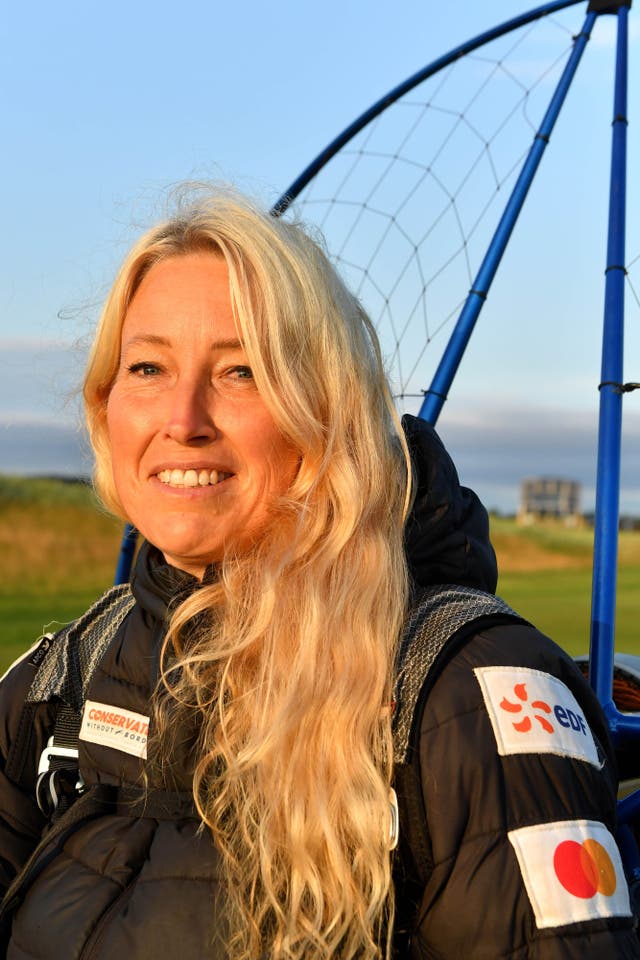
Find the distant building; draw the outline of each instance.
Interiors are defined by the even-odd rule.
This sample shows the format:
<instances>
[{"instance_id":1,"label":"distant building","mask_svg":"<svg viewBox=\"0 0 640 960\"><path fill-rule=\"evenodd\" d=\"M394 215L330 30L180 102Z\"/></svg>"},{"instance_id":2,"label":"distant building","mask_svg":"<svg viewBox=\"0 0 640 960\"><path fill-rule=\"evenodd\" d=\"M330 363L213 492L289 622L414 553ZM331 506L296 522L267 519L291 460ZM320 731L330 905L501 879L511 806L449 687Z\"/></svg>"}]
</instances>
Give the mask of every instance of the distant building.
<instances>
[{"instance_id":1,"label":"distant building","mask_svg":"<svg viewBox=\"0 0 640 960\"><path fill-rule=\"evenodd\" d=\"M580 515L580 507L581 485L575 481L554 477L525 478L521 485L521 499L519 517L524 520L548 517L564 518L576 520Z\"/></svg>"}]
</instances>

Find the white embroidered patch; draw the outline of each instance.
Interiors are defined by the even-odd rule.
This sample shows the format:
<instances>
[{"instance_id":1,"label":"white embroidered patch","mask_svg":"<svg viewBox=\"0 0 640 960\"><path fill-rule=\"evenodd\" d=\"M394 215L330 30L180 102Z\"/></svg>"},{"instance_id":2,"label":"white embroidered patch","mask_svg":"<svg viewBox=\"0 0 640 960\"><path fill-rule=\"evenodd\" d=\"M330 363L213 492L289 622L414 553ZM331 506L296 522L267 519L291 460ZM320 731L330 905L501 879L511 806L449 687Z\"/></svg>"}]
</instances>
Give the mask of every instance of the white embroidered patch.
<instances>
[{"instance_id":1,"label":"white embroidered patch","mask_svg":"<svg viewBox=\"0 0 640 960\"><path fill-rule=\"evenodd\" d=\"M544 672L527 668L501 667L484 667L473 670L481 688L486 708L489 715L500 755L528 753L551 753L583 760L597 767L601 766L593 736L582 711L572 693L562 681Z\"/></svg>"},{"instance_id":2,"label":"white embroidered patch","mask_svg":"<svg viewBox=\"0 0 640 960\"><path fill-rule=\"evenodd\" d=\"M578 820L534 825L509 832L508 837L515 851L525 886L535 917L537 928L554 927L603 917L631 916L628 890L618 849L612 835L602 823L586 820Z\"/></svg>"},{"instance_id":3,"label":"white embroidered patch","mask_svg":"<svg viewBox=\"0 0 640 960\"><path fill-rule=\"evenodd\" d=\"M146 759L149 717L118 707L86 700L79 738L89 742L109 747Z\"/></svg>"}]
</instances>

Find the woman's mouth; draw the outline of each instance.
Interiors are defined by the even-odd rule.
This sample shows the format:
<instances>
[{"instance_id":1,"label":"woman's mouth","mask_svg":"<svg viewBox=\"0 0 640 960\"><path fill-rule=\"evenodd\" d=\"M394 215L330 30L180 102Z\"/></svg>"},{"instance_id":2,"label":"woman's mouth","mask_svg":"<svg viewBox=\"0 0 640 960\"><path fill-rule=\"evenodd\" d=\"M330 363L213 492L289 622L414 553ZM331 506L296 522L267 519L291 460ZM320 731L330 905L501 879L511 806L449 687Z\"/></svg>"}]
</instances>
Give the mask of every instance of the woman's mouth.
<instances>
[{"instance_id":1,"label":"woman's mouth","mask_svg":"<svg viewBox=\"0 0 640 960\"><path fill-rule=\"evenodd\" d=\"M163 470L156 475L161 482L172 487L203 487L217 484L233 475L230 473L216 470L200 469L181 469L175 468Z\"/></svg>"}]
</instances>

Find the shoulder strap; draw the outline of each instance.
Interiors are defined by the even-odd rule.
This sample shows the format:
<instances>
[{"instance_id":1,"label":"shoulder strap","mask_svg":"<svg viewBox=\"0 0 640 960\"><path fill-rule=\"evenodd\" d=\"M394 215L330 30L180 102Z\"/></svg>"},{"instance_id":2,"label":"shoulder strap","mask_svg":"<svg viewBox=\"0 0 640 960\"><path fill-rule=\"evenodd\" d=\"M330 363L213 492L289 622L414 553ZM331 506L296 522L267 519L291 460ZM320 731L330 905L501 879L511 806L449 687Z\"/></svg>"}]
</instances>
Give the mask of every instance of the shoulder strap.
<instances>
[{"instance_id":1,"label":"shoulder strap","mask_svg":"<svg viewBox=\"0 0 640 960\"><path fill-rule=\"evenodd\" d=\"M46 654L36 665L36 673L23 706L16 736L7 759L5 773L20 787L30 786L35 771L25 771L25 764L33 732L33 718L37 705L44 702L58 702L54 734L47 745L48 760L53 760L56 747L62 746L65 751L74 751L77 759L77 745L82 713L88 687L96 667L114 636L135 602L129 584L112 587L78 619L54 634ZM62 753L68 767L70 753Z\"/></svg>"},{"instance_id":2,"label":"shoulder strap","mask_svg":"<svg viewBox=\"0 0 640 960\"><path fill-rule=\"evenodd\" d=\"M77 620L56 634L54 647L48 654L37 672L27 696L27 702L46 702L57 696L77 712L82 711L88 687L96 667L126 616L135 603L129 584L113 586Z\"/></svg>"},{"instance_id":3,"label":"shoulder strap","mask_svg":"<svg viewBox=\"0 0 640 960\"><path fill-rule=\"evenodd\" d=\"M423 712L428 695L443 667L464 642L480 630L505 623L526 623L500 598L475 589L454 585L443 585L424 589L417 595L408 615L397 658L392 728L394 749L394 782L400 814L400 842L394 869L397 915L394 933L394 956L406 957L420 899L432 869L431 841L427 824L418 759L418 743Z\"/></svg>"},{"instance_id":4,"label":"shoulder strap","mask_svg":"<svg viewBox=\"0 0 640 960\"><path fill-rule=\"evenodd\" d=\"M50 754L51 775L74 768L77 775L78 737L84 703L92 675L111 641L135 602L128 585L121 585L110 589L80 618L54 636L56 644L51 656L46 658L46 669L40 664L24 705L20 723L37 704L59 698L54 733L43 753ZM13 915L33 882L52 859L59 854L68 837L89 820L107 814L134 818L145 817L158 820L200 820L192 793L123 785L97 784L72 795L68 802L59 804L51 826L11 884L0 904L0 947L7 944ZM12 753L20 746L14 742ZM64 782L57 782L57 787L64 787Z\"/></svg>"},{"instance_id":5,"label":"shoulder strap","mask_svg":"<svg viewBox=\"0 0 640 960\"><path fill-rule=\"evenodd\" d=\"M516 619L521 622L521 618L500 598L476 589L453 585L443 585L424 589L417 596L409 612L399 649L395 672L393 730L395 763L403 763L407 761L418 701L436 662L453 637L472 624L475 632L483 626L483 622L496 622L495 618L505 617L509 621Z\"/></svg>"}]
</instances>

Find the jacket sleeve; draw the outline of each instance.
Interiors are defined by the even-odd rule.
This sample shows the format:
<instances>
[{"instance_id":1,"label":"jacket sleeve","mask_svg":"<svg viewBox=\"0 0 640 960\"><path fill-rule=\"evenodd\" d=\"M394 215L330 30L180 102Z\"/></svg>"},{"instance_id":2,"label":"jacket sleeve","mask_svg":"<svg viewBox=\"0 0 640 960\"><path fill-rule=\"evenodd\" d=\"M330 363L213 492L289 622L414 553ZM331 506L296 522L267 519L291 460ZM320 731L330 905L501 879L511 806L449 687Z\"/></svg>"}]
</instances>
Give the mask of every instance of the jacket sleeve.
<instances>
[{"instance_id":1,"label":"jacket sleeve","mask_svg":"<svg viewBox=\"0 0 640 960\"><path fill-rule=\"evenodd\" d=\"M616 780L612 751L602 713L587 683L563 651L527 624L496 626L474 636L444 667L426 701L420 729L417 760L428 839L420 855L428 861L409 953L410 958L493 960L600 960L605 957L640 958L640 947L630 910L627 888L615 842Z\"/></svg>"},{"instance_id":2,"label":"jacket sleeve","mask_svg":"<svg viewBox=\"0 0 640 960\"><path fill-rule=\"evenodd\" d=\"M52 725L51 708L46 705L35 707L28 715L23 712L26 697L36 670L32 656L31 650L12 666L0 682L0 896L2 895L39 841L47 821L37 806L35 792L38 758L46 742L48 731ZM22 771L21 776L8 775L7 762L17 741L20 747L18 761ZM19 735L21 724L25 729Z\"/></svg>"}]
</instances>

